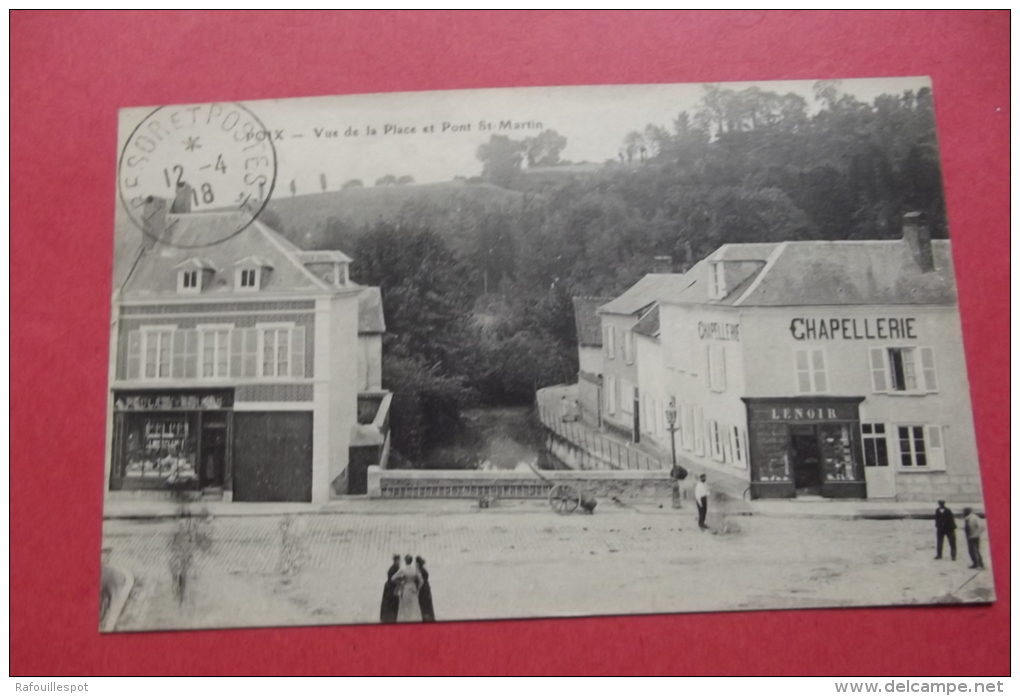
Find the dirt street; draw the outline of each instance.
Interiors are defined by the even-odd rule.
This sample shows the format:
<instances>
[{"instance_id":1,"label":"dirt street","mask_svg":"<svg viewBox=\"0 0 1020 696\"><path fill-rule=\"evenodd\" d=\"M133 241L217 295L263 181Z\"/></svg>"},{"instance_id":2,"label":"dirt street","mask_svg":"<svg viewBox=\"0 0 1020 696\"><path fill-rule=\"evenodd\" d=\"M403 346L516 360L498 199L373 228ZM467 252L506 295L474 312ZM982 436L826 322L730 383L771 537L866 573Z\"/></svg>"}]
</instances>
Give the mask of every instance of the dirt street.
<instances>
[{"instance_id":1,"label":"dirt street","mask_svg":"<svg viewBox=\"0 0 1020 696\"><path fill-rule=\"evenodd\" d=\"M931 521L804 519L761 517L714 518L715 527L729 526L729 533L699 532L691 509L618 508L609 504L592 515L557 516L545 508L531 511L476 510L438 514L323 514L298 516L290 522L284 542L283 517L214 518L205 525L211 542L208 550L196 550L183 602L174 599L170 577L170 541L176 521L106 520L103 545L112 548L111 563L134 573L136 584L116 629L122 631L201 627L377 622L385 571L393 553L420 554L428 561L437 616L441 620L923 603L946 601L989 601L993 596L991 571L970 572L961 533L958 561L933 561L935 536Z\"/></svg>"}]
</instances>

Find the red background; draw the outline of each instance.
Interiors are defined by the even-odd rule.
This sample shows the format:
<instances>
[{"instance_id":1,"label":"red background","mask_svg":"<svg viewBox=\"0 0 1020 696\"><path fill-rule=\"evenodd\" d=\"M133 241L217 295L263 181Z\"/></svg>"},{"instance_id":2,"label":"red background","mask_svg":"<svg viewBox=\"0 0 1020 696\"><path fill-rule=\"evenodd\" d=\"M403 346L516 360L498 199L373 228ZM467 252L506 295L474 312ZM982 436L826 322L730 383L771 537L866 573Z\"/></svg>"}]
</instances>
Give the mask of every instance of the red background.
<instances>
[{"instance_id":1,"label":"red background","mask_svg":"<svg viewBox=\"0 0 1020 696\"><path fill-rule=\"evenodd\" d=\"M12 674L364 673L825 674L1006 674L1009 670L1010 551L1009 544L1009 12L748 12L730 13L196 13L12 13L11 21L11 634L10 662ZM397 91L545 85L873 77L927 74L932 79L999 600L992 606L797 611L441 624L428 628L383 626L273 629L103 636L97 633L105 404L116 158L116 110L124 106Z\"/></svg>"}]
</instances>

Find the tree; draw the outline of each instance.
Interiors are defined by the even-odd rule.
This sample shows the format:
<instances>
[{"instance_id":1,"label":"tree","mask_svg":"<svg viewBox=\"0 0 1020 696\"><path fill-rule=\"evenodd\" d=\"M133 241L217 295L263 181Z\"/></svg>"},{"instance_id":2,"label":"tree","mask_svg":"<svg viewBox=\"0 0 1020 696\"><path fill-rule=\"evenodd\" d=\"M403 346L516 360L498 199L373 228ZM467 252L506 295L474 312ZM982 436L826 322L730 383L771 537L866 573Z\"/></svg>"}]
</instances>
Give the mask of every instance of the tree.
<instances>
[{"instance_id":1,"label":"tree","mask_svg":"<svg viewBox=\"0 0 1020 696\"><path fill-rule=\"evenodd\" d=\"M548 129L533 137L523 140L523 146L529 167L540 166L553 166L560 162L559 154L567 146L567 139L559 134L554 130Z\"/></svg>"},{"instance_id":2,"label":"tree","mask_svg":"<svg viewBox=\"0 0 1020 696\"><path fill-rule=\"evenodd\" d=\"M406 185L413 184L415 180L411 175L405 175L398 178L394 183L397 185Z\"/></svg>"},{"instance_id":3,"label":"tree","mask_svg":"<svg viewBox=\"0 0 1020 696\"><path fill-rule=\"evenodd\" d=\"M384 186L393 185L397 183L397 179L394 175L388 174L376 180L375 185L378 186Z\"/></svg>"},{"instance_id":4,"label":"tree","mask_svg":"<svg viewBox=\"0 0 1020 696\"><path fill-rule=\"evenodd\" d=\"M341 188L343 190L354 188L360 188L364 186L364 185L361 179L351 179L344 183Z\"/></svg>"},{"instance_id":5,"label":"tree","mask_svg":"<svg viewBox=\"0 0 1020 696\"><path fill-rule=\"evenodd\" d=\"M479 146L476 152L476 157L483 162L482 176L493 184L506 188L510 187L516 177L520 172L525 146L522 142L512 140L506 136L500 135L492 135L489 142Z\"/></svg>"}]
</instances>

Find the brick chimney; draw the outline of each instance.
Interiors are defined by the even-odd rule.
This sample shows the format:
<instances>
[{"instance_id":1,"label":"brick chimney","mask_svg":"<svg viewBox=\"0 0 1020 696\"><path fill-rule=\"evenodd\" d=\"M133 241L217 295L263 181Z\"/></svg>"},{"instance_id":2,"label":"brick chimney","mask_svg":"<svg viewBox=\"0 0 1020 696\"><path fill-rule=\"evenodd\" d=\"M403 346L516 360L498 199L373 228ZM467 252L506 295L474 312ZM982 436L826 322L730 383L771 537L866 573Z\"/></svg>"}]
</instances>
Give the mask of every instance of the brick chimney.
<instances>
[{"instance_id":1,"label":"brick chimney","mask_svg":"<svg viewBox=\"0 0 1020 696\"><path fill-rule=\"evenodd\" d=\"M190 213L191 209L193 190L191 186L183 181L179 181L177 185L175 197L169 212L178 214L183 213Z\"/></svg>"},{"instance_id":2,"label":"brick chimney","mask_svg":"<svg viewBox=\"0 0 1020 696\"><path fill-rule=\"evenodd\" d=\"M661 255L653 257L652 272L656 274L669 274L674 272L672 255Z\"/></svg>"},{"instance_id":3,"label":"brick chimney","mask_svg":"<svg viewBox=\"0 0 1020 696\"><path fill-rule=\"evenodd\" d=\"M162 237L167 227L167 201L161 197L149 196L145 199L142 214L142 224L146 236L143 242L148 248L154 245L156 240Z\"/></svg>"},{"instance_id":4,"label":"brick chimney","mask_svg":"<svg viewBox=\"0 0 1020 696\"><path fill-rule=\"evenodd\" d=\"M902 227L904 240L907 244L916 262L923 273L927 273L935 270L930 231L923 212L914 211L906 213L903 217Z\"/></svg>"}]
</instances>

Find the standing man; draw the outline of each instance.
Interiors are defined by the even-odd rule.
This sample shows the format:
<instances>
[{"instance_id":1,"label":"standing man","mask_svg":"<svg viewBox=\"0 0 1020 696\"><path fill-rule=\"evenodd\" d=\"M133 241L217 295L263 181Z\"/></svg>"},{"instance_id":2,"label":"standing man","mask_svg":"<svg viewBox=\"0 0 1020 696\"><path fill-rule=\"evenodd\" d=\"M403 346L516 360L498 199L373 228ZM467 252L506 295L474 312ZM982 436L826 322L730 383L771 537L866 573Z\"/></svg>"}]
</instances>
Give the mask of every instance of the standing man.
<instances>
[{"instance_id":1,"label":"standing man","mask_svg":"<svg viewBox=\"0 0 1020 696\"><path fill-rule=\"evenodd\" d=\"M708 528L706 522L709 495L710 491L706 481L706 474L701 474L695 486L694 493L698 511L698 524L700 529L704 530Z\"/></svg>"},{"instance_id":2,"label":"standing man","mask_svg":"<svg viewBox=\"0 0 1020 696\"><path fill-rule=\"evenodd\" d=\"M937 554L935 557L936 560L943 558L943 549L944 541L947 537L948 539L952 561L956 560L957 549L955 532L957 528L954 515L951 510L946 507L944 500L939 500L934 519L937 535Z\"/></svg>"},{"instance_id":3,"label":"standing man","mask_svg":"<svg viewBox=\"0 0 1020 696\"><path fill-rule=\"evenodd\" d=\"M985 522L970 508L965 508L963 512L964 516L965 534L967 538L968 550L972 562L971 569L984 569L983 559L981 554L980 543L985 530Z\"/></svg>"}]
</instances>

